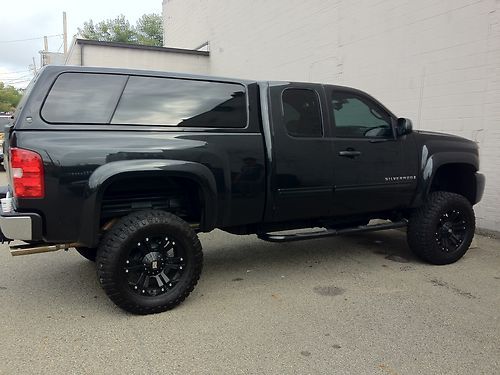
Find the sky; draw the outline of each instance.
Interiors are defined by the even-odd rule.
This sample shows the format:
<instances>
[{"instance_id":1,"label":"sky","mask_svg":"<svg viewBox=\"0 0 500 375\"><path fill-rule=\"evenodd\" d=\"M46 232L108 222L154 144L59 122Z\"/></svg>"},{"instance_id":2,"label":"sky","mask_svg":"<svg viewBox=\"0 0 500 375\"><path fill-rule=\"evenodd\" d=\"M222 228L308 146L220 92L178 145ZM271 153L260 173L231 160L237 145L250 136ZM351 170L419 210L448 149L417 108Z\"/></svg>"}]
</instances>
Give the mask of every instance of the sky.
<instances>
[{"instance_id":1,"label":"sky","mask_svg":"<svg viewBox=\"0 0 500 375\"><path fill-rule=\"evenodd\" d=\"M1 12L0 29L0 81L21 88L26 87L33 75L30 65L34 56L37 68L40 68L40 56L39 51L44 48L43 36L48 35L49 51L53 52L62 51L63 37L62 12L66 10L68 27L68 48L70 47L73 36L77 33L77 28L90 19L97 22L124 14L131 24L135 24L136 20L146 13L156 13L161 14L162 6L162 0L123 0L119 1L93 0L80 1L76 0L16 0L8 3ZM38 38L33 40L24 39Z\"/></svg>"}]
</instances>

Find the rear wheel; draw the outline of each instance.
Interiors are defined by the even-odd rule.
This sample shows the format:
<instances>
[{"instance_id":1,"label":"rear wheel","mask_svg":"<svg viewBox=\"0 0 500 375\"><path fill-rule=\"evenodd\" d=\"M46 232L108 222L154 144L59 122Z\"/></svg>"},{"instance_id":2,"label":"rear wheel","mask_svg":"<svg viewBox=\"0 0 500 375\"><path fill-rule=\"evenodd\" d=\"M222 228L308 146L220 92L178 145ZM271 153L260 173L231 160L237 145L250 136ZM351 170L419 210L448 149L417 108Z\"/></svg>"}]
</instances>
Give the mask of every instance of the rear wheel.
<instances>
[{"instance_id":1,"label":"rear wheel","mask_svg":"<svg viewBox=\"0 0 500 375\"><path fill-rule=\"evenodd\" d=\"M410 218L407 233L409 246L416 255L430 263L440 265L453 263L460 259L467 251L474 235L475 227L475 218L473 209L469 201L463 196L453 193L440 191L431 193L427 202L415 211Z\"/></svg>"},{"instance_id":2,"label":"rear wheel","mask_svg":"<svg viewBox=\"0 0 500 375\"><path fill-rule=\"evenodd\" d=\"M119 220L104 237L97 251L97 270L100 283L110 299L117 305L127 311L138 314L158 313L172 308L178 305L190 294L200 277L202 266L202 248L196 234L188 223L174 215L163 211L151 210L131 214Z\"/></svg>"}]
</instances>

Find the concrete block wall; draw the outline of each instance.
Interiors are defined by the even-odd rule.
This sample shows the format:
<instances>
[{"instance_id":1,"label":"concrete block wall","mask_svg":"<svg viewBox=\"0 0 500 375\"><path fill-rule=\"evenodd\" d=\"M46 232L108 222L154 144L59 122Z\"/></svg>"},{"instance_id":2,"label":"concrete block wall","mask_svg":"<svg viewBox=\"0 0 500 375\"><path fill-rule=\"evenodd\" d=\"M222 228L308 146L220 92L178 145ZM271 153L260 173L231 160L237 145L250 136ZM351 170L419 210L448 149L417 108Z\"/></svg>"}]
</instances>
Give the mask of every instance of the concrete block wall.
<instances>
[{"instance_id":1,"label":"concrete block wall","mask_svg":"<svg viewBox=\"0 0 500 375\"><path fill-rule=\"evenodd\" d=\"M487 176L487 186L483 200L476 208L478 225L483 228L500 231L500 60L500 0L272 0L163 0L163 9L167 47L194 48L208 40L210 44L210 74L258 79L312 81L325 82L357 87L375 96L400 116L412 118L416 128L453 133L477 141L480 147L481 169Z\"/></svg>"}]
</instances>

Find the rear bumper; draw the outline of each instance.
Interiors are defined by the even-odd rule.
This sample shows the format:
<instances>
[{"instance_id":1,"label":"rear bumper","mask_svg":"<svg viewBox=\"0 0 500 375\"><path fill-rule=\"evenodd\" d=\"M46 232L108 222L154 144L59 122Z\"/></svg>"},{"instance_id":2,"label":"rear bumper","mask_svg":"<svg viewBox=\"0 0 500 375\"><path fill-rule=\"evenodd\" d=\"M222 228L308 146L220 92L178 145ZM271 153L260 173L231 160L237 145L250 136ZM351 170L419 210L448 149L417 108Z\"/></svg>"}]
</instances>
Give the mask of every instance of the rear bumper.
<instances>
[{"instance_id":1,"label":"rear bumper","mask_svg":"<svg viewBox=\"0 0 500 375\"><path fill-rule=\"evenodd\" d=\"M477 204L482 198L484 192L486 179L484 175L480 173L476 173L475 175L476 189L475 200L474 204Z\"/></svg>"},{"instance_id":2,"label":"rear bumper","mask_svg":"<svg viewBox=\"0 0 500 375\"><path fill-rule=\"evenodd\" d=\"M0 240L14 240L37 241L42 239L42 220L41 216L35 213L22 213L13 211L11 212L4 212L0 205ZM0 189L0 197L5 197L6 188L2 187Z\"/></svg>"}]
</instances>

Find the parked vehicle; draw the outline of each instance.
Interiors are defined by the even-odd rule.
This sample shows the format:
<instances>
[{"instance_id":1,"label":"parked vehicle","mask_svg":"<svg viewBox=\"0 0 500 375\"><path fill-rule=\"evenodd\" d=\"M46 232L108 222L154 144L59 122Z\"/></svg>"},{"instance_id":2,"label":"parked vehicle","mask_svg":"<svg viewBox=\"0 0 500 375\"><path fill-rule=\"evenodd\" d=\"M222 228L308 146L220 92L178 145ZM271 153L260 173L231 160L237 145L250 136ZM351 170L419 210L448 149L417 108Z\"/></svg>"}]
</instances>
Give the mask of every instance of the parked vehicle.
<instances>
[{"instance_id":1,"label":"parked vehicle","mask_svg":"<svg viewBox=\"0 0 500 375\"><path fill-rule=\"evenodd\" d=\"M28 89L5 133L6 164L9 181L7 196L2 199L0 226L5 239L29 241L27 245L10 246L13 256L75 247L85 257L96 262L99 281L111 300L125 310L140 314L161 312L180 304L196 286L202 269L202 248L196 233L219 229L236 234L255 234L267 241L289 241L407 226L409 247L421 258L433 264L449 264L464 256L474 235L475 219L472 206L482 198L485 180L479 169L478 147L474 142L451 135L412 130L411 120L394 116L384 105L358 89L322 84L287 82L264 82L123 69L48 66L41 70ZM325 230L282 234L275 232L316 226ZM387 220L369 225L371 219Z\"/></svg>"},{"instance_id":2,"label":"parked vehicle","mask_svg":"<svg viewBox=\"0 0 500 375\"><path fill-rule=\"evenodd\" d=\"M3 145L4 135L2 131L0 134L0 171L4 171L3 162L3 158L4 160L3 153ZM0 129L4 129L2 128L9 123L11 119L11 115L3 114L5 113L0 113Z\"/></svg>"}]
</instances>

